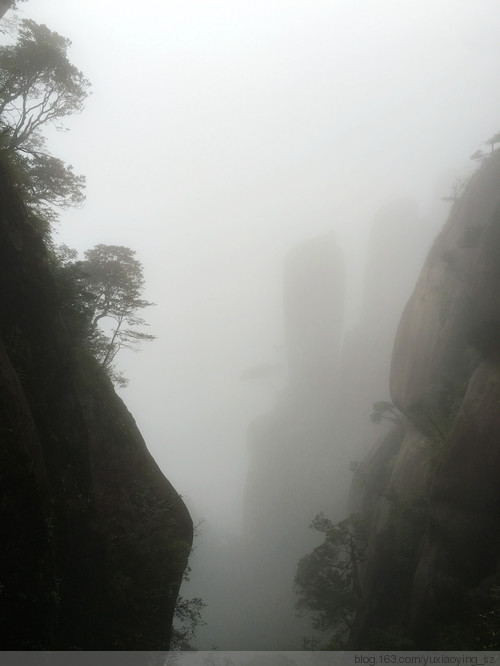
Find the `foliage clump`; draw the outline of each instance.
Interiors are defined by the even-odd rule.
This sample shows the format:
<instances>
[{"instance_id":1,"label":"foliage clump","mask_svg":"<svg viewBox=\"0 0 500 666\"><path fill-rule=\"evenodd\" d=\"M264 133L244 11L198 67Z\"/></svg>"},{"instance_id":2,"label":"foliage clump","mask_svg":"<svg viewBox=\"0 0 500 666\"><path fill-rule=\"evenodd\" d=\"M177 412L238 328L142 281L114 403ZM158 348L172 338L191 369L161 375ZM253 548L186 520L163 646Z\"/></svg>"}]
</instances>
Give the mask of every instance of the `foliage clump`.
<instances>
[{"instance_id":1,"label":"foliage clump","mask_svg":"<svg viewBox=\"0 0 500 666\"><path fill-rule=\"evenodd\" d=\"M60 131L65 130L64 121L70 115L81 112L90 91L90 81L67 59L70 40L27 18L20 22L15 42L0 46L0 164L5 175L19 191L33 221L49 242L50 225L57 219L56 209L82 205L84 199L85 177L74 173L73 168L49 153L43 131L51 125ZM52 263L59 289L61 311L74 339L79 342L118 385L127 383L115 368L114 361L119 350L124 348L135 349L138 343L155 338L139 329L146 324L136 312L152 304L140 298L144 283L142 267L131 249L118 246L99 245L85 253L85 259L79 262L76 252L64 246L55 250ZM97 325L106 321L106 330Z\"/></svg>"},{"instance_id":2,"label":"foliage clump","mask_svg":"<svg viewBox=\"0 0 500 666\"><path fill-rule=\"evenodd\" d=\"M187 599L179 595L177 599L174 615L174 619L171 637L170 649L177 651L190 651L194 649L192 642L195 637L197 628L202 625L206 624L203 620L202 615L202 611L207 605L201 598L197 597Z\"/></svg>"},{"instance_id":3,"label":"foliage clump","mask_svg":"<svg viewBox=\"0 0 500 666\"><path fill-rule=\"evenodd\" d=\"M324 535L323 542L299 561L295 581L295 589L299 596L297 607L300 611L313 614L312 625L314 629L330 633L330 647L344 647L356 613L362 600L359 566L364 559L368 543L365 523L359 516L353 515L335 524L320 513L314 518L311 527Z\"/></svg>"},{"instance_id":4,"label":"foliage clump","mask_svg":"<svg viewBox=\"0 0 500 666\"><path fill-rule=\"evenodd\" d=\"M139 328L147 325L144 319L138 315L138 311L155 304L140 298L144 287L143 267L140 261L136 259L134 251L126 247L100 244L84 253L84 260L79 261L77 252L65 246L58 247L55 254L56 273L61 291L61 301L67 322L72 329L79 332L81 341L85 344L87 349L116 384L123 387L128 382L116 369L115 360L119 351L124 348L136 351L141 342L153 340L155 336L144 332Z\"/></svg>"},{"instance_id":5,"label":"foliage clump","mask_svg":"<svg viewBox=\"0 0 500 666\"><path fill-rule=\"evenodd\" d=\"M26 19L20 22L16 43L0 46L0 151L3 163L7 163L18 175L16 182L25 203L33 214L50 224L58 218L54 209L81 205L84 200L85 177L74 173L73 168L49 153L43 131L48 126L53 126L60 131L66 129L63 123L65 118L82 110L90 91L90 83L78 69L69 61L67 53L71 41L32 20Z\"/></svg>"}]
</instances>

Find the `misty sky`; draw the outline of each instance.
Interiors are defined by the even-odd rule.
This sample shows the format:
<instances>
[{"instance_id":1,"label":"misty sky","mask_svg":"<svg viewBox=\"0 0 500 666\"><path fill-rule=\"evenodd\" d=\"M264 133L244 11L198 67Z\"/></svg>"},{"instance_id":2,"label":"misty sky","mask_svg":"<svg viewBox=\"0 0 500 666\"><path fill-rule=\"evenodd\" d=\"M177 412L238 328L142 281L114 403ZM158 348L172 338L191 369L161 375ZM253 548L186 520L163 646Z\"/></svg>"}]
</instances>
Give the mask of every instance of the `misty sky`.
<instances>
[{"instance_id":1,"label":"misty sky","mask_svg":"<svg viewBox=\"0 0 500 666\"><path fill-rule=\"evenodd\" d=\"M424 212L446 193L446 174L470 170L469 154L500 128L500 88L498 84L500 3L496 0L154 0L142 3L125 0L28 0L21 12L72 40L71 59L91 80L94 91L83 114L68 121L71 132L50 134L51 150L87 176L87 201L83 209L62 213L57 239L82 251L100 242L133 247L144 266L148 299L158 303L145 314L158 340L120 361L131 383L122 393L158 463L183 496L191 500L203 517L236 522L245 468L245 430L249 420L273 401L272 390L245 385L238 377L250 365L281 360L283 340L281 318L282 262L289 247L304 239L332 229L347 256L351 295L357 294L370 223L379 206L399 196L414 196ZM350 296L350 314L355 318L357 301Z\"/></svg>"}]
</instances>

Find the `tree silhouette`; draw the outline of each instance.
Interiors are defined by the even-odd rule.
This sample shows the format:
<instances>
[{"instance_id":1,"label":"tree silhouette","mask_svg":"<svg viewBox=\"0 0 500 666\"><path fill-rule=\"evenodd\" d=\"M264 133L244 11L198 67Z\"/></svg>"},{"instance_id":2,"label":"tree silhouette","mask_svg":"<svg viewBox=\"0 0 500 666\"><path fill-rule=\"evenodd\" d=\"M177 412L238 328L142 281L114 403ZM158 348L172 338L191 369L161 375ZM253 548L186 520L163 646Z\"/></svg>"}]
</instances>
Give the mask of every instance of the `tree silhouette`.
<instances>
[{"instance_id":1,"label":"tree silhouette","mask_svg":"<svg viewBox=\"0 0 500 666\"><path fill-rule=\"evenodd\" d=\"M495 144L500 143L500 132L497 132L491 137L485 141L485 145L489 145L491 148L491 152L494 152L495 148Z\"/></svg>"},{"instance_id":2,"label":"tree silhouette","mask_svg":"<svg viewBox=\"0 0 500 666\"><path fill-rule=\"evenodd\" d=\"M90 83L76 67L68 61L67 50L71 43L68 39L31 20L22 20L17 43L0 47L0 115L2 119L2 134L5 146L9 149L21 149L27 152L36 152L36 145L29 141L37 135L41 127L51 122L59 129L64 129L60 119L81 111L85 100L89 93Z\"/></svg>"},{"instance_id":3,"label":"tree silhouette","mask_svg":"<svg viewBox=\"0 0 500 666\"><path fill-rule=\"evenodd\" d=\"M61 207L78 205L83 202L85 178L74 174L71 166L50 155L46 148L42 129L50 124L61 130L65 129L63 119L82 110L84 102L89 93L90 83L76 67L69 62L66 51L72 42L32 20L22 20L20 26L16 43L0 46L0 150L8 155L14 167L27 175L21 184L25 201L37 214L45 215L50 221L55 216L50 205Z\"/></svg>"},{"instance_id":4,"label":"tree silhouette","mask_svg":"<svg viewBox=\"0 0 500 666\"><path fill-rule=\"evenodd\" d=\"M106 342L99 345L98 359L103 368L111 371L117 353L124 348L136 350L140 342L156 339L154 335L147 334L138 328L147 325L144 319L137 314L139 310L155 304L141 298L144 282L142 265L135 257L135 252L128 247L100 244L85 252L85 260L77 264L84 275L84 287L91 296L91 326L99 335L98 324L107 320L111 329L106 338Z\"/></svg>"},{"instance_id":5,"label":"tree silhouette","mask_svg":"<svg viewBox=\"0 0 500 666\"><path fill-rule=\"evenodd\" d=\"M295 588L299 595L297 608L313 613L313 627L319 631L332 631L332 638L338 642L343 640L349 630L362 598L362 593L359 577L359 564L363 560L367 545L364 525L359 517L353 516L334 524L320 513L313 521L311 527L324 535L324 541L311 552L303 557L299 562L295 579Z\"/></svg>"}]
</instances>

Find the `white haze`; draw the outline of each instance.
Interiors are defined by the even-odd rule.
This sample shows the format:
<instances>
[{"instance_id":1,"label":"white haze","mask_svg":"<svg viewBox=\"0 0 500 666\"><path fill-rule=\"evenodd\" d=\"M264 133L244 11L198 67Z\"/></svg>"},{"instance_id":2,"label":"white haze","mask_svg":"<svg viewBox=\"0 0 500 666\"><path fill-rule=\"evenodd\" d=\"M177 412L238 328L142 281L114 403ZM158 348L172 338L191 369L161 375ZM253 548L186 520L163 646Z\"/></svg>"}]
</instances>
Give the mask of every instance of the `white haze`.
<instances>
[{"instance_id":1,"label":"white haze","mask_svg":"<svg viewBox=\"0 0 500 666\"><path fill-rule=\"evenodd\" d=\"M357 318L368 234L375 211L392 198L415 197L423 214L450 189L446 174L470 170L469 155L500 126L500 87L498 83L500 6L497 0L363 0L154 0L142 3L125 0L29 0L22 12L72 40L71 59L91 79L94 91L83 114L68 121L70 133L50 133L51 150L88 177L87 201L83 209L63 212L56 239L82 251L99 243L126 245L136 250L148 282L145 297L158 305L145 313L158 340L145 345L139 354L124 354L119 363L131 381L123 395L160 467L197 515L226 528L238 529L246 465L245 431L249 422L273 403L273 390L244 384L239 375L249 366L283 359L281 298L283 261L287 250L300 241L332 229L345 254L348 271L348 310L351 323ZM398 247L387 247L387 262ZM444 218L448 207L443 203L439 213Z\"/></svg>"}]
</instances>

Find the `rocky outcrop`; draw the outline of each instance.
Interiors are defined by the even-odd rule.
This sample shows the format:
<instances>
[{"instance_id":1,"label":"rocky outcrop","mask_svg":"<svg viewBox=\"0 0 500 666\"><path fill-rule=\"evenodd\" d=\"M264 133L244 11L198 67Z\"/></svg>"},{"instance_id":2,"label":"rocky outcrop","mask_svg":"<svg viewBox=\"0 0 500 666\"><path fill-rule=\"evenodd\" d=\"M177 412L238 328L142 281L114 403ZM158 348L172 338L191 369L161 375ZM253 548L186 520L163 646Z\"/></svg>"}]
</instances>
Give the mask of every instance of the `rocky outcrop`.
<instances>
[{"instance_id":1,"label":"rocky outcrop","mask_svg":"<svg viewBox=\"0 0 500 666\"><path fill-rule=\"evenodd\" d=\"M429 528L413 582L412 607L416 636L423 641L438 640L442 646L446 636L433 637L433 626L475 623L479 618L473 614L477 604L488 606L488 597L494 585L498 583L498 560L500 553L500 530L497 522L500 511L500 491L498 480L500 469L500 358L485 359L472 375L437 470L430 496L430 517Z\"/></svg>"},{"instance_id":2,"label":"rocky outcrop","mask_svg":"<svg viewBox=\"0 0 500 666\"><path fill-rule=\"evenodd\" d=\"M455 201L448 221L432 247L412 295L402 315L393 350L390 385L392 400L401 413L400 444L397 451L384 440L361 466L356 476L364 474L373 486L378 484L380 495L369 515L365 512L366 492L358 489L355 507L370 517L370 550L364 578L364 606L357 619L352 643L357 647L371 648L410 647L441 649L477 649L496 646L485 619L497 613L495 590L499 582L497 564L500 553L500 492L497 480L500 473L500 299L500 153L493 153L472 178L459 201ZM387 591L399 575L400 593Z\"/></svg>"},{"instance_id":3,"label":"rocky outcrop","mask_svg":"<svg viewBox=\"0 0 500 666\"><path fill-rule=\"evenodd\" d=\"M173 611L192 536L192 523L184 504L151 457L133 419L100 368L83 351L61 317L61 300L36 220L31 219L4 171L0 175L0 452L0 524L2 532L2 551L0 555L0 620L2 627L1 647L5 650L160 650L168 648Z\"/></svg>"},{"instance_id":4,"label":"rocky outcrop","mask_svg":"<svg viewBox=\"0 0 500 666\"><path fill-rule=\"evenodd\" d=\"M346 332L342 347L340 369L340 421L337 425L347 446L345 467L352 460L359 460L373 447L374 427L369 417L375 402L389 399L389 374L391 354L399 319L417 278L432 237L432 224L421 215L415 201L402 197L388 203L379 210L374 218L369 238L360 315L355 325ZM378 424L378 434L388 429L382 424Z\"/></svg>"},{"instance_id":5,"label":"rocky outcrop","mask_svg":"<svg viewBox=\"0 0 500 666\"><path fill-rule=\"evenodd\" d=\"M289 366L289 382L272 411L256 420L249 430L250 459L244 506L244 532L254 540L264 542L272 535L294 540L294 534L307 528L314 515L329 501L329 458L332 454L337 391L340 340L344 302L344 273L342 256L332 236L325 236L308 241L296 247L287 258L285 266L284 289L284 309L286 344Z\"/></svg>"},{"instance_id":6,"label":"rocky outcrop","mask_svg":"<svg viewBox=\"0 0 500 666\"><path fill-rule=\"evenodd\" d=\"M339 352L344 300L344 277L343 258L332 236L328 235L305 242L295 248L287 257L284 275L284 311L286 342L289 370L289 383L271 411L257 419L248 430L249 464L243 507L243 537L248 559L245 568L254 583L244 599L251 615L253 631L252 643L244 645L245 649L270 650L301 649L303 636L308 632L308 623L296 617L293 585L298 561L316 541L309 527L315 515L321 511L331 514L341 490L336 489L336 497L332 498L331 470L335 468L335 431Z\"/></svg>"}]
</instances>

